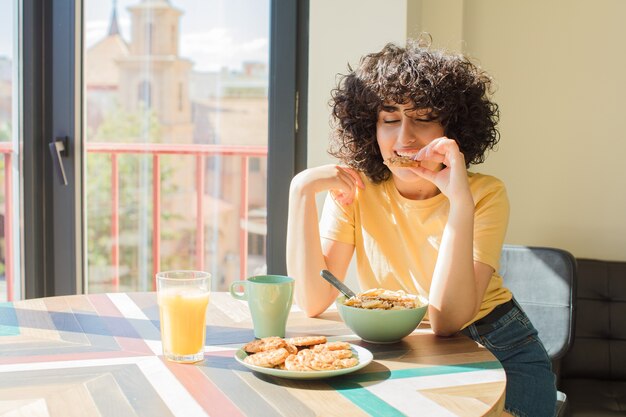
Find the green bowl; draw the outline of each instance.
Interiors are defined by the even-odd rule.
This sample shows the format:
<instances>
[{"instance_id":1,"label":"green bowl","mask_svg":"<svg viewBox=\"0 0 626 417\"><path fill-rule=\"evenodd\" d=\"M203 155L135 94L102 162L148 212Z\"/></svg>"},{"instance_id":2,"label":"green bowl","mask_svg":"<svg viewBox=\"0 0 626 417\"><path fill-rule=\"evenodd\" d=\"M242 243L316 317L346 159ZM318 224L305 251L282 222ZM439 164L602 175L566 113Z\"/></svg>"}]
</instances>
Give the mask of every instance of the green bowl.
<instances>
[{"instance_id":1,"label":"green bowl","mask_svg":"<svg viewBox=\"0 0 626 417\"><path fill-rule=\"evenodd\" d=\"M341 317L347 326L358 336L365 341L373 343L393 343L398 341L412 333L420 323L426 314L428 306L427 300L419 297L423 305L414 309L392 310L386 310L366 309L347 306L344 303L347 297L341 296L336 299L335 303Z\"/></svg>"}]
</instances>

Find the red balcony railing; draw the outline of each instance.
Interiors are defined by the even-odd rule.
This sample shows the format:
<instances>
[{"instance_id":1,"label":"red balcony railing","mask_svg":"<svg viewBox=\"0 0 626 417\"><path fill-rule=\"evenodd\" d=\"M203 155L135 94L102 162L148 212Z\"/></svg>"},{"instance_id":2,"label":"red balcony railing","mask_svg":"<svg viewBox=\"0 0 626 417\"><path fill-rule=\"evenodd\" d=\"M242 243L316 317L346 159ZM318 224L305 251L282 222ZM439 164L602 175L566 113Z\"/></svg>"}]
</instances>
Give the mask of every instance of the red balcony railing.
<instances>
[{"instance_id":1,"label":"red balcony railing","mask_svg":"<svg viewBox=\"0 0 626 417\"><path fill-rule=\"evenodd\" d=\"M204 270L204 216L203 197L205 177L204 164L206 156L230 156L239 157L241 162L241 176L240 180L241 194L239 211L240 223L239 237L240 277L245 279L247 268L248 238L247 234L248 214L248 166L250 157L267 157L267 146L261 146L178 144L120 143L100 143L88 142L85 149L89 153L109 154L111 158L111 187L112 191L111 216L111 235L112 239L111 260L113 271L112 285L114 291L119 289L119 219L119 184L118 155L123 154L151 154L153 159L152 169L153 223L152 255L154 272L160 270L160 220L161 216L160 193L160 156L165 155L195 155L195 191L197 196L196 243L196 269ZM5 168L5 216L4 220L5 234L5 272L7 287L7 300L13 300L13 272L11 255L13 250L12 229L12 213L11 162L12 148L10 143L0 143L0 153L4 154Z\"/></svg>"}]
</instances>

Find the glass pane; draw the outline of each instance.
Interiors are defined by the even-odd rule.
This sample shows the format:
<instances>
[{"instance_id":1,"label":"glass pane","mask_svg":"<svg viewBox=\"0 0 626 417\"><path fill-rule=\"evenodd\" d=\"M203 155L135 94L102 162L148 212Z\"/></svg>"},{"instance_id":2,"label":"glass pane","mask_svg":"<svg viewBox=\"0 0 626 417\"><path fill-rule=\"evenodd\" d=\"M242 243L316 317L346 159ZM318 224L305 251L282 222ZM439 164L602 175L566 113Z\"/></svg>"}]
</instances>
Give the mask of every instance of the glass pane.
<instances>
[{"instance_id":1,"label":"glass pane","mask_svg":"<svg viewBox=\"0 0 626 417\"><path fill-rule=\"evenodd\" d=\"M86 144L87 292L152 290L156 270L185 269L203 269L212 273L214 290L224 290L230 282L265 270L265 264L269 31L269 0L218 0L202 2L195 0L123 0L117 1L85 0L85 79L87 131Z\"/></svg>"},{"instance_id":2,"label":"glass pane","mask_svg":"<svg viewBox=\"0 0 626 417\"><path fill-rule=\"evenodd\" d=\"M14 145L17 141L15 123L17 116L14 110L17 106L17 90L15 50L16 28L14 21L15 3L11 0L0 0L0 56L0 302L10 300L16 300L21 298L21 285L19 285L19 242L18 238L19 228L19 219L15 216L16 210L19 206L18 202L19 178L16 154L13 150L19 148Z\"/></svg>"}]
</instances>

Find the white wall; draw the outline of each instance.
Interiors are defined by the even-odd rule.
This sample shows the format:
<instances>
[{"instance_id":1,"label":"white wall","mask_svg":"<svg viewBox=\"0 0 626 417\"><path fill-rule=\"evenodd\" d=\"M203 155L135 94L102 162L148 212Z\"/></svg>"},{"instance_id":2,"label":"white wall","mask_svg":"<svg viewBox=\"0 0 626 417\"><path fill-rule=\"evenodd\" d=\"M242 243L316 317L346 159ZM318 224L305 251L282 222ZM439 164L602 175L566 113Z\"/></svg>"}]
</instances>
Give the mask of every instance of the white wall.
<instances>
[{"instance_id":1,"label":"white wall","mask_svg":"<svg viewBox=\"0 0 626 417\"><path fill-rule=\"evenodd\" d=\"M499 83L495 98L501 107L501 146L481 169L501 177L507 184L511 200L512 216L507 240L512 243L563 247L576 256L612 260L626 260L626 136L624 132L626 85L625 77L626 71L626 2L618 0L526 0L522 2L481 0L466 2L463 31L467 52L478 57Z\"/></svg>"},{"instance_id":2,"label":"white wall","mask_svg":"<svg viewBox=\"0 0 626 417\"><path fill-rule=\"evenodd\" d=\"M327 154L329 110L327 104L337 73L345 72L347 62L355 63L362 54L379 49L388 41L403 43L406 35L413 36L425 29L433 35L434 45L463 51L471 56L494 76L498 87L494 97L501 110L501 140L497 151L490 154L485 163L471 169L499 176L507 184L512 208L507 243L561 247L580 257L626 261L626 138L625 132L626 107L622 101L626 96L626 0L404 0L400 1L312 0L311 5L308 166L332 162Z\"/></svg>"}]
</instances>

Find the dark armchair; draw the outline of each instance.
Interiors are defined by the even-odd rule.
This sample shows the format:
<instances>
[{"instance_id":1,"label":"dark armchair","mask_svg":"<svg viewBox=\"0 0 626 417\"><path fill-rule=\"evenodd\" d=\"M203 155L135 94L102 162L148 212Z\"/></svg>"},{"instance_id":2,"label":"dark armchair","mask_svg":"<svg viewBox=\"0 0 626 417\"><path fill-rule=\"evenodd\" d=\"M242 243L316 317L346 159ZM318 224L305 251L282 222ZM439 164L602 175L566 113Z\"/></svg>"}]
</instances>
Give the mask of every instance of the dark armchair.
<instances>
[{"instance_id":1,"label":"dark armchair","mask_svg":"<svg viewBox=\"0 0 626 417\"><path fill-rule=\"evenodd\" d=\"M575 341L572 348L562 360L560 389L566 393L568 398L568 415L576 417L593 417L626 416L626 262L578 259L578 286Z\"/></svg>"}]
</instances>

